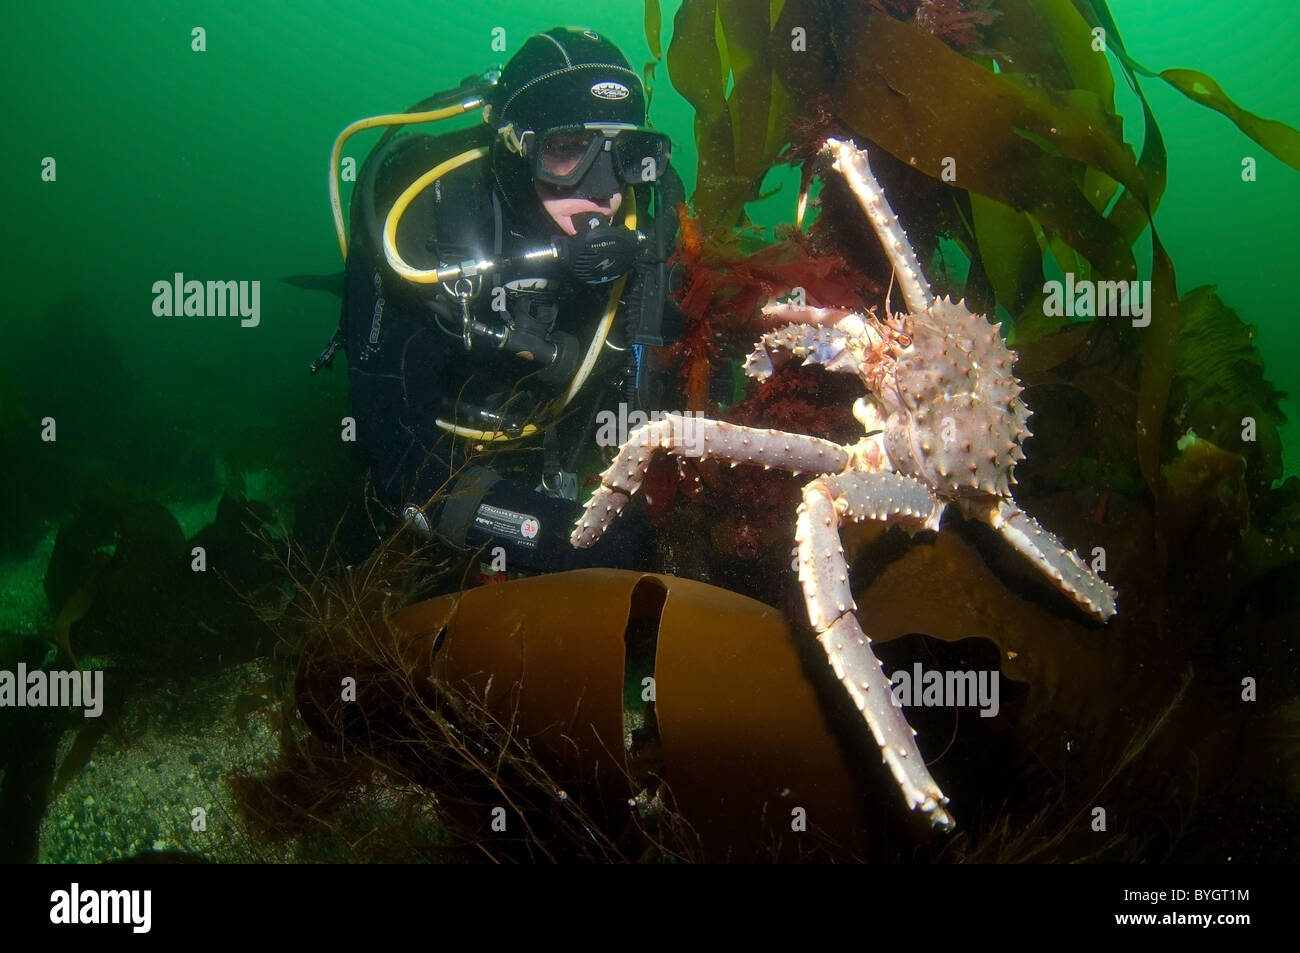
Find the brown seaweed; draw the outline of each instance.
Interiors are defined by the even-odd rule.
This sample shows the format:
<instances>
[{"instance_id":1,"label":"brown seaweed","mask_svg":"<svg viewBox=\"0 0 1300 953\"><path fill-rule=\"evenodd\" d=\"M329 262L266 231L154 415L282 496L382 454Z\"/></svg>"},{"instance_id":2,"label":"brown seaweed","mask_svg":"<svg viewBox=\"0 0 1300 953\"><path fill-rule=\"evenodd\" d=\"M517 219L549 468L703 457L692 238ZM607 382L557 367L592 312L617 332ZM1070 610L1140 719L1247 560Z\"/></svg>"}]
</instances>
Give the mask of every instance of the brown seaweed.
<instances>
[{"instance_id":1,"label":"brown seaweed","mask_svg":"<svg viewBox=\"0 0 1300 953\"><path fill-rule=\"evenodd\" d=\"M868 837L862 806L875 801L875 783L864 783L832 729L782 614L756 601L690 580L614 570L582 570L479 588L419 603L390 617L318 627L304 646L297 691L302 714L319 738L354 750L377 767L430 789L453 811L447 823L458 831L485 830L492 803L507 803L512 825L522 823L534 841L548 811L575 809L605 859L623 859L627 843L654 846L645 807L630 813L629 802L669 805L687 842L655 846L702 859L860 857ZM532 793L489 781L478 795L467 787L486 765L468 771L446 748L449 729L477 737L485 723L506 730L505 747L526 744L535 776ZM645 693L642 675L652 672L653 752L634 763L624 688L630 678L632 696ZM806 837L791 837L790 816L797 807L815 820ZM356 680L356 700L340 698L341 679ZM646 641L645 671L637 669L634 640ZM554 860L565 845L556 843L541 855ZM477 837L490 855L500 849Z\"/></svg>"},{"instance_id":2,"label":"brown seaweed","mask_svg":"<svg viewBox=\"0 0 1300 953\"><path fill-rule=\"evenodd\" d=\"M921 5L903 0L887 3L786 2L766 21L728 0L687 0L678 11L667 57L671 81L696 110L695 135L700 157L694 205L706 235L718 240L744 220L743 211L803 116L812 115L826 90L836 119L924 175L972 197L968 227L954 238L989 272L999 303L1028 327L1034 318L1047 331L1038 308L1043 246L1051 248L1063 269L1110 278L1135 276L1131 247L1151 219L1165 187L1166 157L1163 140L1136 75L1159 76L1198 102L1228 115L1247 135L1295 166L1300 134L1286 125L1258 117L1240 108L1206 75L1183 69L1154 74L1132 61L1105 4L1091 0L1002 0L986 5ZM1114 80L1092 29L1103 30L1143 108L1145 126L1141 156L1125 142L1114 100ZM958 42L946 31L964 24L975 29L980 43ZM806 155L803 142L789 141L790 155Z\"/></svg>"}]
</instances>

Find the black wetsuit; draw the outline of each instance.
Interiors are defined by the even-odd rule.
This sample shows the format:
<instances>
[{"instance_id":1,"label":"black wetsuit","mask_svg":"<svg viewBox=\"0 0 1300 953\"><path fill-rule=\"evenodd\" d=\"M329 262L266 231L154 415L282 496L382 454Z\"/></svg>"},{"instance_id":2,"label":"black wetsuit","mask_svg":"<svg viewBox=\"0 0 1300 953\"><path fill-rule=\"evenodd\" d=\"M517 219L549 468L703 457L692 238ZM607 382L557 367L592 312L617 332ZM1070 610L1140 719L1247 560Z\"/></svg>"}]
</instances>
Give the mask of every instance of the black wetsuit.
<instances>
[{"instance_id":1,"label":"black wetsuit","mask_svg":"<svg viewBox=\"0 0 1300 953\"><path fill-rule=\"evenodd\" d=\"M377 494L397 512L411 504L422 506L437 493L442 501L426 513L429 526L458 546L503 545L510 566L549 571L591 564L633 566L641 560L638 520L630 519L593 551L573 550L567 539L580 507L574 502L535 491L544 474L574 470L578 453L592 442L592 422L599 408L653 409L664 395L628 383L635 370L623 312L642 282L635 271L630 275L610 338L587 382L556 420L537 414L567 388L609 303L612 285L583 285L558 262L485 276L469 307L473 318L499 328L507 316L492 306L506 306L511 324L553 329L555 340L567 340L566 361L550 365L496 349L490 340L476 338L467 352L462 339L463 312L450 287L415 284L396 275L386 262L379 239L388 210L407 184L445 159L489 143L490 129L480 127L442 136L400 135L370 155L359 177L351 208L352 236L347 262L341 328L349 365L350 395L359 450L369 465ZM397 247L408 264L423 269L487 257L497 260L544 245L558 231L548 218L516 213L502 199L487 157L448 173L415 197L397 228ZM476 441L452 437L437 420L484 432L534 421L546 424L545 434L507 443L510 479L501 478L499 464L465 466ZM638 208L642 231L650 224L647 208Z\"/></svg>"}]
</instances>

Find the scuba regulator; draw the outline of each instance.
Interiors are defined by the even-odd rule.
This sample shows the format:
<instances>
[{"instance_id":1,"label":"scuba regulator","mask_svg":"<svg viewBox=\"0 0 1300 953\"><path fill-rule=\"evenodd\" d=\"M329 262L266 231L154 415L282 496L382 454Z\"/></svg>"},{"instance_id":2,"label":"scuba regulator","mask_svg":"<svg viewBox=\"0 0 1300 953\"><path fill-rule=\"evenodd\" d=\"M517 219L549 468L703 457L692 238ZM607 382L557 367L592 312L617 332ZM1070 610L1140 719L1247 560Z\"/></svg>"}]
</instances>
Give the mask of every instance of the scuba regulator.
<instances>
[{"instance_id":1,"label":"scuba regulator","mask_svg":"<svg viewBox=\"0 0 1300 953\"><path fill-rule=\"evenodd\" d=\"M574 278L586 285L599 286L621 279L636 266L664 264L655 257L659 245L643 233L625 226L609 224L603 217L592 213L575 222L577 235L555 237L546 245L508 258L469 260L437 269L440 282L459 303L463 317L462 334L466 351L473 350L475 340L483 340L488 346L505 350L548 367L565 362L560 358L563 346L549 340L556 332L539 333L541 326L537 308L530 305L507 308L511 323L490 326L470 316L468 304L482 291L482 275L520 273L528 268L549 263L561 263ZM504 287L518 296L540 296L549 285L544 281L519 280L506 283ZM549 326L553 327L555 312L551 310ZM572 335L562 335L575 343Z\"/></svg>"}]
</instances>

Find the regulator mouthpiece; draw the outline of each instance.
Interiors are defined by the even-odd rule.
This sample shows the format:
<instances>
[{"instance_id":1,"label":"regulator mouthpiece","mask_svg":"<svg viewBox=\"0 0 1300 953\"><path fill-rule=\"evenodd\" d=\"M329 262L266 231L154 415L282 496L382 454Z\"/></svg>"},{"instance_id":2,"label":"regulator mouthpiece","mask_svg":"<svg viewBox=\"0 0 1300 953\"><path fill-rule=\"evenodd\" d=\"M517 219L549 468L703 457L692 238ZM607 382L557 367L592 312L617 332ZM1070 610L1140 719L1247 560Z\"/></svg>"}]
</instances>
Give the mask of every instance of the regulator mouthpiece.
<instances>
[{"instance_id":1,"label":"regulator mouthpiece","mask_svg":"<svg viewBox=\"0 0 1300 953\"><path fill-rule=\"evenodd\" d=\"M583 217L581 223L575 218L575 225L581 230L565 243L564 257L574 275L584 283L598 285L618 279L631 268L637 256L643 236L624 227L611 225L604 217L594 214Z\"/></svg>"}]
</instances>

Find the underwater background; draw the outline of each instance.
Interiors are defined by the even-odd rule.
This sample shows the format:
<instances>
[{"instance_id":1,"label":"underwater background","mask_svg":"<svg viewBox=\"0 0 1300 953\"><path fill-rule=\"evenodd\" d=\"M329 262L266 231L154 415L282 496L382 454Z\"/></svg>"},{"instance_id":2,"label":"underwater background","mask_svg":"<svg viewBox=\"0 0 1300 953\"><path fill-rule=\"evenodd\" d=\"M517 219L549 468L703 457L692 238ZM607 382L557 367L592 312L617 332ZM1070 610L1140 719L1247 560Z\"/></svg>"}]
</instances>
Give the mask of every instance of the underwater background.
<instances>
[{"instance_id":1,"label":"underwater background","mask_svg":"<svg viewBox=\"0 0 1300 953\"><path fill-rule=\"evenodd\" d=\"M122 671L134 697L92 730L50 713L0 709L0 820L6 860L105 860L149 851L214 859L368 859L318 839L310 848L230 820L227 834L192 842L189 816L161 818L150 804L201 801L236 815L224 779L242 767L252 776L290 729L292 665L277 657L279 611L297 594L285 566L248 547L241 519L222 499L255 502L273 543L294 537L308 554L325 553L337 521L359 500L364 471L338 440L338 420L348 413L344 366L312 376L306 371L338 322L337 298L280 280L293 275L328 275L341 269L325 192L329 147L340 129L358 117L400 110L508 58L530 34L560 24L591 26L616 42L636 69L656 58L646 35L647 6L630 0L588 8L545 2L109 3L76 1L56 9L8 4L0 80L7 127L0 165L11 208L1 267L7 296L0 323L0 668L67 665L55 651L77 650L81 664ZM1162 628L1154 637L1176 693L1185 663L1232 676L1211 690L1226 709L1243 675L1271 686L1250 722L1196 720L1179 728L1188 736L1233 733L1214 754L1201 809L1220 811L1217 829L1189 822L1187 838L1146 839L1118 859L1294 859L1294 820L1265 845L1259 816L1244 817L1229 775L1275 781L1263 799L1295 816L1297 752L1295 560L1257 554L1256 571L1239 580L1223 554L1252 528L1295 541L1296 504L1266 494L1300 472L1300 327L1294 302L1300 174L1231 123L1157 78L1140 78L1168 154L1167 186L1154 218L1182 294L1209 284L1246 325L1266 382L1290 397L1269 397L1282 450L1275 475L1211 516L1189 505L1171 559L1195 557L1197 590L1221 585L1232 601L1199 610L1206 619L1253 619L1249 637L1225 649L1226 628L1183 642ZM1129 57L1154 71L1180 66L1209 74L1239 107L1300 128L1300 7L1288 0L1108 1ZM260 325L242 328L238 317L155 317L152 285L177 273L200 280L261 280ZM692 106L674 85L672 53L656 67L650 122L674 138L673 161L692 195L700 173ZM764 174L746 213L766 241L794 219L801 169L782 165ZM347 807L369 818L390 811L390 831L424 831L437 843L439 822L421 808L376 798ZM231 587L197 590L185 563L196 540L226 559ZM1143 151L1143 111L1112 54L1117 109L1135 155ZM1008 789L1061 781L1049 757L1032 770L1003 748ZM1047 837L1051 852L968 853L972 860L1092 856ZM1101 490L1091 471L1073 471L1051 493ZM376 541L362 532L338 543L350 563L364 559ZM663 1L661 42L668 51L680 2ZM1134 244L1140 277L1151 278L1150 231ZM1175 569L1164 597L1176 603L1194 583ZM1128 736L1159 714L1133 712L1114 733ZM358 135L345 153L361 161L379 132ZM406 859L393 834L373 856ZM1272 739L1267 749L1241 753L1244 736ZM58 440L41 440L44 417L58 420ZM729 563L709 578L725 585L740 569ZM1091 663L1063 657L1050 677ZM193 27L206 30L206 50L191 50ZM104 790L132 791L104 809ZM875 5L893 15L909 6L901 0ZM1254 179L1243 181L1243 158L1255 159ZM56 160L54 181L42 178L47 156ZM1134 646L1122 665L1147 665ZM1209 497L1230 491L1194 480ZM944 237L945 261L962 254ZM902 620L900 634L929 631ZM782 4L753 3L760 16ZM1191 815L1192 797L1173 813Z\"/></svg>"}]
</instances>

